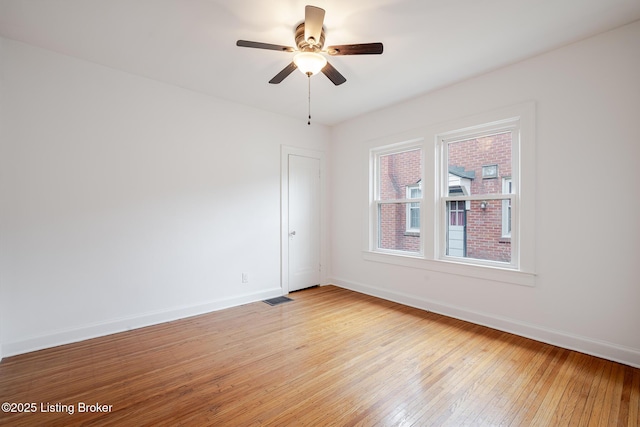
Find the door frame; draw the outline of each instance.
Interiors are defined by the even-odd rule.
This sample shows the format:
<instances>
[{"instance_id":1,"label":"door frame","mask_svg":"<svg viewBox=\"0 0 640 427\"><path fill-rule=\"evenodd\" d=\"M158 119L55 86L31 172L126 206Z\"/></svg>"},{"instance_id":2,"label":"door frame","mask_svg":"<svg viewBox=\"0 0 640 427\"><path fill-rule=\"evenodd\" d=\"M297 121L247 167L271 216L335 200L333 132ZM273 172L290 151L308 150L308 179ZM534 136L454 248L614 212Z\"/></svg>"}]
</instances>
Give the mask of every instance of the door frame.
<instances>
[{"instance_id":1,"label":"door frame","mask_svg":"<svg viewBox=\"0 0 640 427\"><path fill-rule=\"evenodd\" d=\"M289 163L289 156L293 155L318 159L320 163L320 258L321 269L320 274L321 284L325 283L326 279L327 266L326 259L326 220L325 209L326 205L325 178L325 152L297 147L282 145L281 148L281 286L283 295L289 294L289 219L288 210L289 202L288 191L289 179L288 175Z\"/></svg>"}]
</instances>

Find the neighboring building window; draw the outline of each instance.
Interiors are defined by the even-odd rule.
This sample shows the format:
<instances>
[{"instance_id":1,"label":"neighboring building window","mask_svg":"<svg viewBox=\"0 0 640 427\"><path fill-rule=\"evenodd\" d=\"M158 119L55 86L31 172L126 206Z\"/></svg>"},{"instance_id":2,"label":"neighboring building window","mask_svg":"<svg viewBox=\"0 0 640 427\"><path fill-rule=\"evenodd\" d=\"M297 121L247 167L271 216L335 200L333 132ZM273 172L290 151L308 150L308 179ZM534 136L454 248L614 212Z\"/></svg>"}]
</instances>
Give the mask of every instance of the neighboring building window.
<instances>
[{"instance_id":1,"label":"neighboring building window","mask_svg":"<svg viewBox=\"0 0 640 427\"><path fill-rule=\"evenodd\" d=\"M406 231L409 233L420 233L420 202L412 202L407 204L407 216L406 221L407 227ZM419 182L418 184L408 185L406 188L406 199L419 199L422 197L422 193Z\"/></svg>"},{"instance_id":2,"label":"neighboring building window","mask_svg":"<svg viewBox=\"0 0 640 427\"><path fill-rule=\"evenodd\" d=\"M375 179L374 202L376 229L376 250L415 253L421 253L420 226L420 216L422 200L422 192L419 184L422 178L422 150L414 148L399 148L394 150L375 153Z\"/></svg>"},{"instance_id":3,"label":"neighboring building window","mask_svg":"<svg viewBox=\"0 0 640 427\"><path fill-rule=\"evenodd\" d=\"M483 179L486 178L496 178L498 175L498 165L494 164L495 165L487 165L482 167L482 175Z\"/></svg>"},{"instance_id":4,"label":"neighboring building window","mask_svg":"<svg viewBox=\"0 0 640 427\"><path fill-rule=\"evenodd\" d=\"M502 201L502 238L511 238L512 214L512 201L510 198ZM513 188L511 176L503 178L502 190L503 194L509 194L513 193Z\"/></svg>"}]
</instances>

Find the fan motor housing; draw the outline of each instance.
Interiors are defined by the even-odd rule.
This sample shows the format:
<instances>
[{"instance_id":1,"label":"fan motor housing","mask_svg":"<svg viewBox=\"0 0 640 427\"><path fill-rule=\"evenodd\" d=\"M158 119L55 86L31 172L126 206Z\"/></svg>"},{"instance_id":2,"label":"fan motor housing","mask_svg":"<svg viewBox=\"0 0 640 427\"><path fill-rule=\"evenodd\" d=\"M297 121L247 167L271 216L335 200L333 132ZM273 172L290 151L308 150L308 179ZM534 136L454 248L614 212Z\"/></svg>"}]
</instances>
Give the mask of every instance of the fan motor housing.
<instances>
[{"instance_id":1,"label":"fan motor housing","mask_svg":"<svg viewBox=\"0 0 640 427\"><path fill-rule=\"evenodd\" d=\"M305 26L304 22L297 26L295 33L295 41L298 48L301 52L318 52L322 50L324 45L325 39L325 31L323 26L321 33L320 39L317 43L313 45L309 44L307 40L305 40Z\"/></svg>"}]
</instances>

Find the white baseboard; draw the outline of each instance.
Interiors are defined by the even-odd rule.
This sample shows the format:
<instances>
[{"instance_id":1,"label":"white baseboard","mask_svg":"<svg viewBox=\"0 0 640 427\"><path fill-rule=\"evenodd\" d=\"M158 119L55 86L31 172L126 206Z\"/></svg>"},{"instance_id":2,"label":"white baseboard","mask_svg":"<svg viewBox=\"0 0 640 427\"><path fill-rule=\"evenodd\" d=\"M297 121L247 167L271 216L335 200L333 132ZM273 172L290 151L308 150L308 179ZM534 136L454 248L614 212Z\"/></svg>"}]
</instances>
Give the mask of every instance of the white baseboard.
<instances>
[{"instance_id":1,"label":"white baseboard","mask_svg":"<svg viewBox=\"0 0 640 427\"><path fill-rule=\"evenodd\" d=\"M481 325L546 343L628 365L633 367L640 368L640 349L629 348L612 343L575 335L495 315L470 310L437 301L367 285L339 278L333 278L330 282L340 287L387 300Z\"/></svg>"},{"instance_id":2,"label":"white baseboard","mask_svg":"<svg viewBox=\"0 0 640 427\"><path fill-rule=\"evenodd\" d=\"M94 338L180 319L190 317L279 296L283 294L282 289L278 287L266 291L236 296L230 298L212 301L194 306L187 306L126 317L104 322L86 325L77 328L59 331L45 335L12 342L2 342L0 355L6 357Z\"/></svg>"}]
</instances>

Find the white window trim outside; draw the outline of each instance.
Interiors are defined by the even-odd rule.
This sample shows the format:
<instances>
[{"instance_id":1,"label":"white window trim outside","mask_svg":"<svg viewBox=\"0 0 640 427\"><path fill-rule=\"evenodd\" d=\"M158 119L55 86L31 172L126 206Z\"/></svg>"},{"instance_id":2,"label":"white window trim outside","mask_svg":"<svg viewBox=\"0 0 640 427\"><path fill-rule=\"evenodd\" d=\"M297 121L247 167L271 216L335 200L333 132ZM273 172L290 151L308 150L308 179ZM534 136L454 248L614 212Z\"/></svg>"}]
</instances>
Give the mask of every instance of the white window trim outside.
<instances>
[{"instance_id":1,"label":"white window trim outside","mask_svg":"<svg viewBox=\"0 0 640 427\"><path fill-rule=\"evenodd\" d=\"M363 223L363 256L365 260L428 270L469 277L526 286L535 286L535 103L527 102L467 117L425 127L369 141L364 145L369 173L368 190L369 195L365 213L370 221ZM442 173L442 152L439 148L439 141L452 135L486 133L491 127L500 128L515 121L518 125L520 140L518 161L513 161L512 180L516 175L519 188L517 200L513 195L501 194L492 195L492 199L502 200L512 198L512 209L516 209L519 216L517 238L511 238L511 245L517 247L519 254L517 266L503 265L505 263L461 262L460 258L448 258L439 254L444 253L442 243L447 235L440 225L446 217L446 198L438 197L447 175ZM375 162L376 154L396 152L400 148L412 149L422 148L423 159L421 213L421 252L416 254L399 251L377 250L376 212L377 206L374 202ZM478 200L487 198L479 195ZM477 199L472 195L471 200Z\"/></svg>"}]
</instances>

